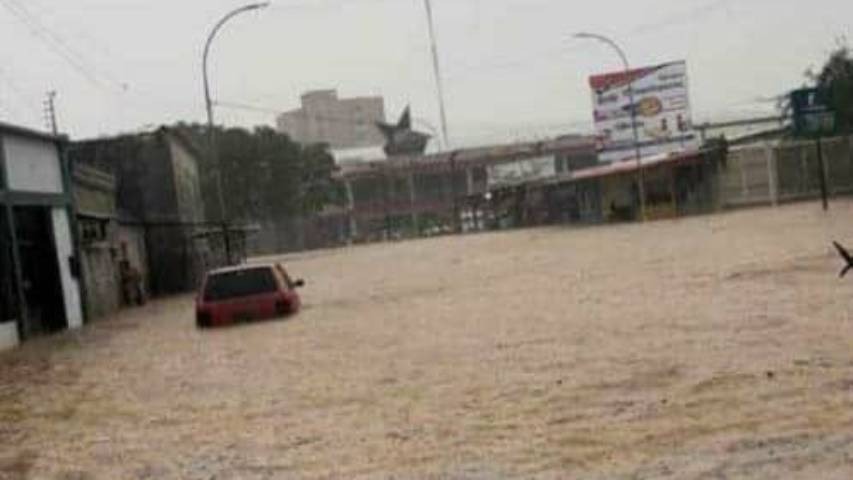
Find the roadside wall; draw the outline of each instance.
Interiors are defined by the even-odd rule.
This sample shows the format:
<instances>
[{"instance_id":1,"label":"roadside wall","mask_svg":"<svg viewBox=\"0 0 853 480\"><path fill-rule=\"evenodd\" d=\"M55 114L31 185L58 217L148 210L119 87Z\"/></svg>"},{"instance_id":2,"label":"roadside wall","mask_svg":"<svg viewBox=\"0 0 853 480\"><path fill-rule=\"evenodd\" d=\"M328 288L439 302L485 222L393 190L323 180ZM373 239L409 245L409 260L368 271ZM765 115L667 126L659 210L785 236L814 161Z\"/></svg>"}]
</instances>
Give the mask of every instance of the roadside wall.
<instances>
[{"instance_id":1,"label":"roadside wall","mask_svg":"<svg viewBox=\"0 0 853 480\"><path fill-rule=\"evenodd\" d=\"M731 150L725 167L719 171L718 196L721 208L734 208L753 205L776 204L780 202L801 200L820 197L820 167L818 160L816 141L799 141L785 144L739 147ZM830 195L853 193L853 137L835 137L822 140L823 158Z\"/></svg>"}]
</instances>

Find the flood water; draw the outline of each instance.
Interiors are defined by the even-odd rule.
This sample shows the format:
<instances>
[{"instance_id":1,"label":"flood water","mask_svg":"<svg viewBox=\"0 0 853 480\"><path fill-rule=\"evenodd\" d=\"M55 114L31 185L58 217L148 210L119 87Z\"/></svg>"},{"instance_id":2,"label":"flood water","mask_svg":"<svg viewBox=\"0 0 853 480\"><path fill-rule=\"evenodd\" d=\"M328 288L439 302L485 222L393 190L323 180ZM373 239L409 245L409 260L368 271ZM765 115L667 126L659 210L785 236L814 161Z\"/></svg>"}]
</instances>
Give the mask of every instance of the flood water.
<instances>
[{"instance_id":1,"label":"flood water","mask_svg":"<svg viewBox=\"0 0 853 480\"><path fill-rule=\"evenodd\" d=\"M379 245L283 257L293 276L305 278L304 311L292 319L207 332L195 330L191 296L167 299L88 326L82 331L35 341L0 357L0 479L32 479L499 478L852 478L853 470L853 279L838 280L841 263L829 244L834 239L853 246L853 202L835 202L827 215L812 203L658 223L581 229L553 228Z\"/></svg>"}]
</instances>

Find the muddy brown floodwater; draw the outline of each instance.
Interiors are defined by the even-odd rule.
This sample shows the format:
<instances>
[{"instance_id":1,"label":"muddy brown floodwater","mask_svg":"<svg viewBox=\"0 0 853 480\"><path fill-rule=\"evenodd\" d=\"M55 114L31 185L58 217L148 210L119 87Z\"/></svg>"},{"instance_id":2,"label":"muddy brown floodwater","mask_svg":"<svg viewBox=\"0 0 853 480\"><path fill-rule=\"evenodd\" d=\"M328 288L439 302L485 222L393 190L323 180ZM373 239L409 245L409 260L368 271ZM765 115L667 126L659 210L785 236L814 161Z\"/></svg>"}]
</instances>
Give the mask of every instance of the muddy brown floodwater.
<instances>
[{"instance_id":1,"label":"muddy brown floodwater","mask_svg":"<svg viewBox=\"0 0 853 480\"><path fill-rule=\"evenodd\" d=\"M294 275L306 278L305 311L289 320L207 332L195 330L191 296L166 300L88 326L81 332L36 341L0 357L0 478L69 479L467 478L660 478L683 479L752 478L853 479L853 279L837 279L841 264L829 244L835 238L853 245L853 203L838 201L826 215L814 203L665 222L577 230L553 228L379 245L282 257Z\"/></svg>"}]
</instances>

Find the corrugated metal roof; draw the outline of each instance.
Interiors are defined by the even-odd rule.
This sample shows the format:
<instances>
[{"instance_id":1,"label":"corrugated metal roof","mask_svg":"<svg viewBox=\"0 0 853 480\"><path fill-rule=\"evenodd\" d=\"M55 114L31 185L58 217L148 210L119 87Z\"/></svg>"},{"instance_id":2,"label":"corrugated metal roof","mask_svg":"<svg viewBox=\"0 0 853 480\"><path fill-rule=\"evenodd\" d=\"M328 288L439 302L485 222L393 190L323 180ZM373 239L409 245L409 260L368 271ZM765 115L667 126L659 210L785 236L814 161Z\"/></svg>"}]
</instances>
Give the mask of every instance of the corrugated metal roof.
<instances>
[{"instance_id":1,"label":"corrugated metal roof","mask_svg":"<svg viewBox=\"0 0 853 480\"><path fill-rule=\"evenodd\" d=\"M567 136L543 141L500 145L463 149L426 155L396 157L386 160L361 163L341 166L338 176L345 178L366 176L397 171L438 171L450 169L451 160L460 168L500 164L541 155L563 154L573 152L582 153L587 152L595 154L595 138L590 136Z\"/></svg>"},{"instance_id":2,"label":"corrugated metal roof","mask_svg":"<svg viewBox=\"0 0 853 480\"><path fill-rule=\"evenodd\" d=\"M591 167L574 171L567 175L558 177L547 183L561 183L567 181L574 181L605 177L633 172L637 171L639 167L637 161L625 161L604 165ZM702 150L691 150L686 152L663 154L641 158L641 164L644 169L654 168L659 166L682 163L699 159L705 152Z\"/></svg>"}]
</instances>

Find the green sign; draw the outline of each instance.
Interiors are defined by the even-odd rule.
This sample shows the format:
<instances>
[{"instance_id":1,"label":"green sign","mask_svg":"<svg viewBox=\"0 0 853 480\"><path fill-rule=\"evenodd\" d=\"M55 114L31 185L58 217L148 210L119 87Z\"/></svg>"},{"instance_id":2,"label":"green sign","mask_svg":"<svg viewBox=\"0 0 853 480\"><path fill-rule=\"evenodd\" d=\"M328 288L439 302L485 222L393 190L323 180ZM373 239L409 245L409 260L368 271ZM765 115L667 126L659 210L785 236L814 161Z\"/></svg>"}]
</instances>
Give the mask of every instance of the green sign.
<instances>
[{"instance_id":1,"label":"green sign","mask_svg":"<svg viewBox=\"0 0 853 480\"><path fill-rule=\"evenodd\" d=\"M793 110L793 122L795 135L812 137L817 136L830 135L836 132L836 114L830 105L825 91L815 88L805 88L791 92L791 106Z\"/></svg>"}]
</instances>

